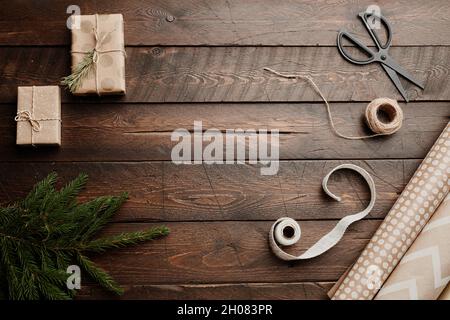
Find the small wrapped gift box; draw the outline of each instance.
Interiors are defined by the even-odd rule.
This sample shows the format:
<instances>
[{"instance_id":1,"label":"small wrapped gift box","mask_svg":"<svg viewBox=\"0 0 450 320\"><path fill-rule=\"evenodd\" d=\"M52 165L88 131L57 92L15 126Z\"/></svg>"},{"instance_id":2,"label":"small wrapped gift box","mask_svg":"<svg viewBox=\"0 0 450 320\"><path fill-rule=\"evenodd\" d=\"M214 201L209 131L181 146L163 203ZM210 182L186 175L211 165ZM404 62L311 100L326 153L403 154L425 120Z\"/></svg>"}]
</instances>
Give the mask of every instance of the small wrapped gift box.
<instances>
[{"instance_id":1,"label":"small wrapped gift box","mask_svg":"<svg viewBox=\"0 0 450 320\"><path fill-rule=\"evenodd\" d=\"M124 26L122 14L106 14L102 15L97 14L93 15L88 15L72 16L72 75L68 77L70 81L63 81L69 88L73 94L78 95L96 94L101 95L125 94L125 65ZM77 72L81 78L77 80Z\"/></svg>"},{"instance_id":2,"label":"small wrapped gift box","mask_svg":"<svg viewBox=\"0 0 450 320\"><path fill-rule=\"evenodd\" d=\"M18 96L17 113L15 120L17 123L17 136L16 141L17 145L61 145L61 107L60 88L57 86L32 86L30 87L18 87Z\"/></svg>"}]
</instances>

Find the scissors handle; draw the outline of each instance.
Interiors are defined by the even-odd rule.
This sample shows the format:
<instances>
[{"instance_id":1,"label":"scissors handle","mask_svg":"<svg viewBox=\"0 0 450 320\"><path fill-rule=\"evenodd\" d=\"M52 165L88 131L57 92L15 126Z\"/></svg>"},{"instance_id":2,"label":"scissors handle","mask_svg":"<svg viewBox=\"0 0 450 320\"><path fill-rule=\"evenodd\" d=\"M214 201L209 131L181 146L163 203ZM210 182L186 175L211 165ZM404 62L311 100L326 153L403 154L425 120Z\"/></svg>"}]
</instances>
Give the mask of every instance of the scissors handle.
<instances>
[{"instance_id":1,"label":"scissors handle","mask_svg":"<svg viewBox=\"0 0 450 320\"><path fill-rule=\"evenodd\" d=\"M383 62L380 59L382 55L386 56L388 48L389 48L392 40L392 30L387 20L381 15L377 15L373 13L367 12L363 12L358 15L361 19L364 25L378 50L376 51L369 48L365 45L359 40L351 34L345 31L341 30L338 35L337 40L337 45L340 52L343 57L350 62L356 64L362 65L371 63L376 61ZM368 59L356 59L344 49L343 38L347 39L352 43L359 49L364 52L368 55ZM387 40L385 44L383 44L375 31L369 22L370 17L377 19L385 26L387 33Z\"/></svg>"},{"instance_id":2,"label":"scissors handle","mask_svg":"<svg viewBox=\"0 0 450 320\"><path fill-rule=\"evenodd\" d=\"M362 20L364 24L364 25L378 49L380 50L384 50L389 48L392 40L392 30L389 23L385 17L380 14L379 15L374 13L366 12L362 12L358 15ZM379 19L379 21L383 24L386 29L387 33L387 40L385 44L383 45L377 34L371 26L368 20L371 16L375 19Z\"/></svg>"},{"instance_id":3,"label":"scissors handle","mask_svg":"<svg viewBox=\"0 0 450 320\"><path fill-rule=\"evenodd\" d=\"M375 52L370 49L351 34L346 31L342 30L338 33L337 41L337 45L340 52L343 57L350 62L354 64L363 65L371 63L375 60ZM368 59L364 60L354 58L354 57L345 50L342 42L345 37L358 48L363 51L368 55Z\"/></svg>"}]
</instances>

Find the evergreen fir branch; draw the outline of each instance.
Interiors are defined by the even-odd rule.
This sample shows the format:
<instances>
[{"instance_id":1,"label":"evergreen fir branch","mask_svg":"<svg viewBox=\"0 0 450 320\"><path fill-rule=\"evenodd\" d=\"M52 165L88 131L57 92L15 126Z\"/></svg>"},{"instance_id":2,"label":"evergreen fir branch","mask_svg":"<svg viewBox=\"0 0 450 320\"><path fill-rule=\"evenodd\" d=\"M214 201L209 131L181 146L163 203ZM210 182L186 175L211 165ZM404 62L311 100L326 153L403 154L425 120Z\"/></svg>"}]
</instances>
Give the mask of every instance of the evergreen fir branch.
<instances>
[{"instance_id":1,"label":"evergreen fir branch","mask_svg":"<svg viewBox=\"0 0 450 320\"><path fill-rule=\"evenodd\" d=\"M1 256L0 254L2 264L1 267L4 271L3 275L5 276L5 279L1 279L8 283L7 288L9 297L14 300L19 300L23 299L25 290L22 286L22 282L20 280L21 270L16 266L16 262L14 256L10 254L15 251L9 242L10 239L2 238L0 239L1 251Z\"/></svg>"},{"instance_id":2,"label":"evergreen fir branch","mask_svg":"<svg viewBox=\"0 0 450 320\"><path fill-rule=\"evenodd\" d=\"M4 208L0 208L0 231L2 230L12 223L17 219L18 211L16 207L11 206Z\"/></svg>"},{"instance_id":3,"label":"evergreen fir branch","mask_svg":"<svg viewBox=\"0 0 450 320\"><path fill-rule=\"evenodd\" d=\"M61 250L53 250L55 261L56 267L60 270L65 270L70 263L71 259L71 254L72 253L68 252L67 253Z\"/></svg>"},{"instance_id":4,"label":"evergreen fir branch","mask_svg":"<svg viewBox=\"0 0 450 320\"><path fill-rule=\"evenodd\" d=\"M21 282L21 286L23 289L23 299L26 300L38 300L40 296L39 295L39 291L37 287L34 284L37 279L36 274L34 273L29 269L24 269L24 272L22 273Z\"/></svg>"},{"instance_id":5,"label":"evergreen fir branch","mask_svg":"<svg viewBox=\"0 0 450 320\"><path fill-rule=\"evenodd\" d=\"M84 173L82 173L72 181L70 182L60 190L59 195L61 198L61 204L64 205L70 205L75 201L77 196L81 190L85 187L86 184L88 179L88 175Z\"/></svg>"},{"instance_id":6,"label":"evergreen fir branch","mask_svg":"<svg viewBox=\"0 0 450 320\"><path fill-rule=\"evenodd\" d=\"M54 186L56 182L57 176L56 172L52 172L44 179L35 185L33 189L28 195L20 204L25 214L28 213L37 207L40 207L45 196L54 192Z\"/></svg>"},{"instance_id":7,"label":"evergreen fir branch","mask_svg":"<svg viewBox=\"0 0 450 320\"><path fill-rule=\"evenodd\" d=\"M44 279L46 281L55 285L61 286L66 284L67 278L67 274L64 270L60 269L46 268L41 270L39 276Z\"/></svg>"},{"instance_id":8,"label":"evergreen fir branch","mask_svg":"<svg viewBox=\"0 0 450 320\"><path fill-rule=\"evenodd\" d=\"M9 297L7 296L8 292L7 290L8 282L6 281L6 277L5 272L0 266L0 300L5 300Z\"/></svg>"},{"instance_id":9,"label":"evergreen fir branch","mask_svg":"<svg viewBox=\"0 0 450 320\"><path fill-rule=\"evenodd\" d=\"M103 228L110 221L112 217L115 213L123 204L128 198L128 193L124 193L118 197L112 197L108 199L104 204L98 211L95 220L84 233L83 237L80 240L85 241L89 239Z\"/></svg>"},{"instance_id":10,"label":"evergreen fir branch","mask_svg":"<svg viewBox=\"0 0 450 320\"><path fill-rule=\"evenodd\" d=\"M87 271L90 276L101 285L111 291L119 295L123 293L123 289L113 280L111 276L104 271L104 270L97 266L89 259L85 256L81 254L77 254L77 260L80 264L83 269Z\"/></svg>"},{"instance_id":11,"label":"evergreen fir branch","mask_svg":"<svg viewBox=\"0 0 450 320\"><path fill-rule=\"evenodd\" d=\"M58 287L50 283L42 282L38 282L38 284L37 285L41 293L45 299L52 300L69 300L73 297L72 296L66 292L65 292Z\"/></svg>"},{"instance_id":12,"label":"evergreen fir branch","mask_svg":"<svg viewBox=\"0 0 450 320\"><path fill-rule=\"evenodd\" d=\"M97 252L102 252L108 249L124 247L137 244L143 242L156 239L169 234L169 229L163 226L149 229L145 231L141 231L125 233L109 237L102 238L91 241L83 247L84 250L99 253Z\"/></svg>"},{"instance_id":13,"label":"evergreen fir branch","mask_svg":"<svg viewBox=\"0 0 450 320\"><path fill-rule=\"evenodd\" d=\"M92 240L97 232L106 225L128 197L126 193L117 197L111 196L100 197L79 205L76 200L78 194L87 182L87 175L81 175L60 190L55 190L57 175L53 172L36 185L24 199L4 208L0 208L0 297L12 299L71 299L76 292L67 288L66 283L68 276L66 272L68 266L77 262L83 271L108 290L120 294L122 290L111 276L92 262L84 253L104 252L109 249L133 245L167 235L169 230L164 226L147 230L121 234Z\"/></svg>"},{"instance_id":14,"label":"evergreen fir branch","mask_svg":"<svg viewBox=\"0 0 450 320\"><path fill-rule=\"evenodd\" d=\"M99 212L108 205L108 201L113 197L99 197L81 205L74 213L74 219L76 219L77 227L74 232L74 236L79 240L86 240L89 236L85 234L92 226L96 224L99 217Z\"/></svg>"},{"instance_id":15,"label":"evergreen fir branch","mask_svg":"<svg viewBox=\"0 0 450 320\"><path fill-rule=\"evenodd\" d=\"M63 78L61 82L62 85L67 86L72 93L76 91L80 86L84 78L91 72L94 67L94 49L86 54L81 61L75 66L70 75Z\"/></svg>"}]
</instances>

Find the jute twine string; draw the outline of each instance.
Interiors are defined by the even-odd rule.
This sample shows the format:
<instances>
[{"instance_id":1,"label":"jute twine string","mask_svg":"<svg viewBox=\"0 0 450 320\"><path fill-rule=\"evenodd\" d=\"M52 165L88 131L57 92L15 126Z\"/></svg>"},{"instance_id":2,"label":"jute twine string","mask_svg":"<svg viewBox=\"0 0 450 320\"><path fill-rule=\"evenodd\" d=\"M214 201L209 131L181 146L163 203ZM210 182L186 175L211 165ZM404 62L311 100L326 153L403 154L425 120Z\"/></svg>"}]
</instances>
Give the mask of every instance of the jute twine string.
<instances>
[{"instance_id":1,"label":"jute twine string","mask_svg":"<svg viewBox=\"0 0 450 320\"><path fill-rule=\"evenodd\" d=\"M29 123L31 127L31 143L34 147L34 137L33 132L37 132L41 131L41 126L40 122L43 121L48 121L57 120L61 122L61 119L53 118L45 118L35 119L34 116L35 94L35 86L32 86L31 110L31 111L26 110L17 112L17 114L14 119L17 122L29 122Z\"/></svg>"},{"instance_id":2,"label":"jute twine string","mask_svg":"<svg viewBox=\"0 0 450 320\"><path fill-rule=\"evenodd\" d=\"M321 97L326 106L328 116L333 132L338 136L345 139L356 140L366 139L381 136L390 135L396 132L401 128L403 120L403 111L395 100L387 98L378 98L369 103L365 111L365 115L366 123L374 134L361 136L350 136L340 133L336 128L332 115L330 105L319 88L311 77L307 75L289 74L280 73L270 68L266 67L263 69L284 78L293 79L305 79ZM381 121L378 116L378 111L382 111L386 113L389 119L388 123Z\"/></svg>"},{"instance_id":3,"label":"jute twine string","mask_svg":"<svg viewBox=\"0 0 450 320\"><path fill-rule=\"evenodd\" d=\"M100 58L100 54L106 53L117 52L121 52L126 58L126 52L123 48L106 50L101 49L104 41L107 37L109 35L116 31L116 28L106 33L101 37L99 36L98 31L98 24L99 26L98 18L98 14L95 14L95 27L93 28L93 32L95 40L95 46L93 50L93 58L92 61L95 66L95 78L96 94L101 95L99 88L99 83L98 70L97 66L99 62ZM92 51L78 51L72 50L71 52L73 53L88 54L92 52Z\"/></svg>"}]
</instances>

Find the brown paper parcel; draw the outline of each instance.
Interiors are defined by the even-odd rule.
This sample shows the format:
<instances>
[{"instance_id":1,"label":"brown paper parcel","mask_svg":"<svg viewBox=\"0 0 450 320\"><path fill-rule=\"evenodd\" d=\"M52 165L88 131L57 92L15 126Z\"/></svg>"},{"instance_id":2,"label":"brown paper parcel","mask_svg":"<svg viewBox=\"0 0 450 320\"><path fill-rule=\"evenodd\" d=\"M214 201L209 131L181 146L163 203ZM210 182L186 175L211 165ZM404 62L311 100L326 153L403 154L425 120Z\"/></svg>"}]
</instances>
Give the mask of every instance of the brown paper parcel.
<instances>
[{"instance_id":1,"label":"brown paper parcel","mask_svg":"<svg viewBox=\"0 0 450 320\"><path fill-rule=\"evenodd\" d=\"M72 23L75 23L75 19L79 18L79 28L72 28L72 69L81 62L85 56L89 51L96 50L96 59L94 63L93 70L82 80L81 85L72 93L76 95L96 94L102 95L121 94L125 94L125 58L123 18L122 14L105 14L103 15L90 15L72 16Z\"/></svg>"},{"instance_id":2,"label":"brown paper parcel","mask_svg":"<svg viewBox=\"0 0 450 320\"><path fill-rule=\"evenodd\" d=\"M449 189L448 175L450 174L450 124L449 122L411 179L358 259L344 278L340 279L340 283L332 299L373 299L385 281L397 265L447 194Z\"/></svg>"},{"instance_id":3,"label":"brown paper parcel","mask_svg":"<svg viewBox=\"0 0 450 320\"><path fill-rule=\"evenodd\" d=\"M450 193L445 198L421 232L382 287L375 298L377 300L436 300L440 295L450 280Z\"/></svg>"},{"instance_id":4,"label":"brown paper parcel","mask_svg":"<svg viewBox=\"0 0 450 320\"><path fill-rule=\"evenodd\" d=\"M57 86L34 86L32 87L18 87L18 92L17 115L15 119L17 122L17 132L16 143L19 145L61 145L61 109L60 88Z\"/></svg>"}]
</instances>

